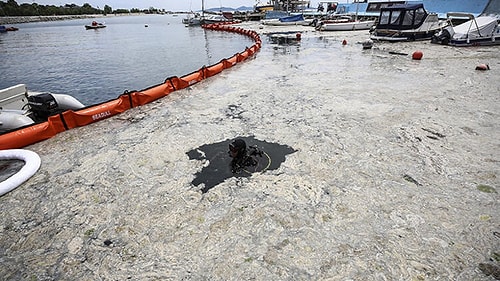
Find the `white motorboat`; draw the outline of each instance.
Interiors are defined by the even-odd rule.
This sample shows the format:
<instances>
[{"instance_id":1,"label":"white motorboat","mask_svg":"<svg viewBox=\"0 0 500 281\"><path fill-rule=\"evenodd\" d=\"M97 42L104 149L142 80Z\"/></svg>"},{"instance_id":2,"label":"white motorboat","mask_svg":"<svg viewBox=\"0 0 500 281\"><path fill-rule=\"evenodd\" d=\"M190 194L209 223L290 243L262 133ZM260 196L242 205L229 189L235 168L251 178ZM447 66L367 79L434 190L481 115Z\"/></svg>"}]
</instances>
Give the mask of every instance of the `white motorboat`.
<instances>
[{"instance_id":1,"label":"white motorboat","mask_svg":"<svg viewBox=\"0 0 500 281\"><path fill-rule=\"evenodd\" d=\"M474 17L474 15L466 13L448 13L447 15L448 19L455 18L465 18L469 20L461 24L454 26L451 24L443 29L438 33L433 36L431 42L445 45L458 46L483 46L500 45L500 32L499 19L495 17L487 16Z\"/></svg>"},{"instance_id":2,"label":"white motorboat","mask_svg":"<svg viewBox=\"0 0 500 281\"><path fill-rule=\"evenodd\" d=\"M364 21L358 20L359 2L358 0L356 3L356 12L354 18L349 15L345 15L341 17L337 20L330 21L330 22L326 21L321 23L318 29L322 31L345 31L364 30L368 30L372 28L375 24L375 20L366 20Z\"/></svg>"},{"instance_id":3,"label":"white motorboat","mask_svg":"<svg viewBox=\"0 0 500 281\"><path fill-rule=\"evenodd\" d=\"M335 20L329 20L320 22L316 29L323 31L342 31L363 30L368 30L372 28L375 24L375 20L361 21L353 18L349 16L344 16L340 18Z\"/></svg>"},{"instance_id":4,"label":"white motorboat","mask_svg":"<svg viewBox=\"0 0 500 281\"><path fill-rule=\"evenodd\" d=\"M76 110L86 107L74 97L68 95L36 92L29 92L24 84L19 84L8 88L0 90L0 133L2 133L37 123L42 122L47 120L49 116L55 115L67 110Z\"/></svg>"}]
</instances>

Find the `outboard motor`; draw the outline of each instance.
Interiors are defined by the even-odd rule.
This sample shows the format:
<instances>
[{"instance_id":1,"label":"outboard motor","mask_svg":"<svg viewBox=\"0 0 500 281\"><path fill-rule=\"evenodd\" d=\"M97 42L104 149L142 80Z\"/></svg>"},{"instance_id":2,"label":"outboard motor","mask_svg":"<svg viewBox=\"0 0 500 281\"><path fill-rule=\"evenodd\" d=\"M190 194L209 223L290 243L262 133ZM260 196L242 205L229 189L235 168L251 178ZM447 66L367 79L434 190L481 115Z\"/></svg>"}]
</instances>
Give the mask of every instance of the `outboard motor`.
<instances>
[{"instance_id":1,"label":"outboard motor","mask_svg":"<svg viewBox=\"0 0 500 281\"><path fill-rule=\"evenodd\" d=\"M49 116L54 115L65 111L60 109L56 100L52 94L48 93L43 93L36 95L28 96L27 98L28 104L35 120L47 120Z\"/></svg>"},{"instance_id":2,"label":"outboard motor","mask_svg":"<svg viewBox=\"0 0 500 281\"><path fill-rule=\"evenodd\" d=\"M431 39L432 44L433 43L436 43L444 45L447 45L452 37L454 33L452 28L447 28L449 27L442 29L439 33L435 34Z\"/></svg>"}]
</instances>

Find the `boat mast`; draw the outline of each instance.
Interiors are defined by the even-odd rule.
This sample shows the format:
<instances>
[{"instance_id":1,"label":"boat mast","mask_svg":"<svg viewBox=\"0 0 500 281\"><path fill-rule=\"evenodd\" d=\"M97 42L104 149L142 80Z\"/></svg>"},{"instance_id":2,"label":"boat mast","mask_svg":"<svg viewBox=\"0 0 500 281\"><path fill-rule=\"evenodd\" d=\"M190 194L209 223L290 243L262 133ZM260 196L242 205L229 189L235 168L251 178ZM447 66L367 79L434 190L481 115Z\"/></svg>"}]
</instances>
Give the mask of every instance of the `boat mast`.
<instances>
[{"instance_id":1,"label":"boat mast","mask_svg":"<svg viewBox=\"0 0 500 281\"><path fill-rule=\"evenodd\" d=\"M358 15L359 5L359 1L360 0L356 1L356 8L355 19L353 20L357 21Z\"/></svg>"}]
</instances>

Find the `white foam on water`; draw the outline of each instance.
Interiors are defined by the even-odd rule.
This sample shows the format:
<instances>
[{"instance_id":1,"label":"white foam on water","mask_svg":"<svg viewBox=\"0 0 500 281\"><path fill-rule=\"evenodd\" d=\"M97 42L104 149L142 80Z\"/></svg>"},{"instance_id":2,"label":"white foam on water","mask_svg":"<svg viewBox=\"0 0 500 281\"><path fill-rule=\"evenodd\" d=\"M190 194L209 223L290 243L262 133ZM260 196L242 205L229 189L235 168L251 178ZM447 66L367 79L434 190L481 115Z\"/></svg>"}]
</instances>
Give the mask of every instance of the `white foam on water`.
<instances>
[{"instance_id":1,"label":"white foam on water","mask_svg":"<svg viewBox=\"0 0 500 281\"><path fill-rule=\"evenodd\" d=\"M498 251L498 193L482 193L475 186L485 184L498 189L500 132L499 123L499 47L459 49L421 42L390 44L376 43L372 50L362 50L361 42L369 38L366 32L331 33L307 31L298 45L282 46L270 44L262 34L263 47L256 57L187 89L175 92L163 99L91 125L66 132L29 148L42 156L42 169L27 184L2 198L2 244L14 247L5 249L1 276L56 276L68 278L138 279L171 279L344 280L490 280L477 267ZM190 183L206 163L188 159L186 152L201 145L249 135L261 140L289 145L298 151L289 155L279 169L239 179L230 178L204 195ZM490 63L491 71L479 72L474 70L478 63ZM411 53L418 49L425 53L421 61L411 60ZM244 24L263 33L280 29ZM33 248L45 255L33 255ZM394 56L390 51L409 54Z\"/></svg>"}]
</instances>

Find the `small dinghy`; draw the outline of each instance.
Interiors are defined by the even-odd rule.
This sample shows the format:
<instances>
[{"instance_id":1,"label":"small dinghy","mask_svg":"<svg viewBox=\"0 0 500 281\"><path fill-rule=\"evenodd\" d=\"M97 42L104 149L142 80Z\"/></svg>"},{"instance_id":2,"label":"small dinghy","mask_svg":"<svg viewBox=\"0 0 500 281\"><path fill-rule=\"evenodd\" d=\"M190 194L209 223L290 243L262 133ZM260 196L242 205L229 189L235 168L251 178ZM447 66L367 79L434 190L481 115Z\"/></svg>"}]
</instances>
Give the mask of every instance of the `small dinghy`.
<instances>
[{"instance_id":1,"label":"small dinghy","mask_svg":"<svg viewBox=\"0 0 500 281\"><path fill-rule=\"evenodd\" d=\"M49 116L55 115L67 110L76 110L86 107L71 95L34 92L29 92L24 84L19 84L15 86L0 90L0 133L2 133L37 123L47 121Z\"/></svg>"}]
</instances>

